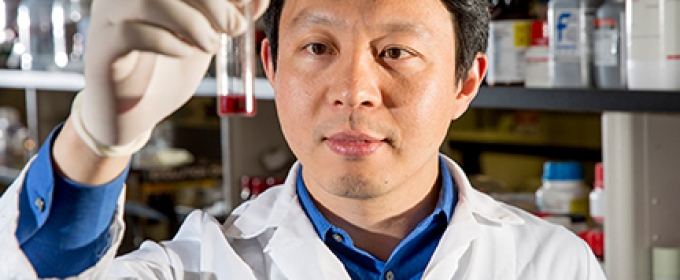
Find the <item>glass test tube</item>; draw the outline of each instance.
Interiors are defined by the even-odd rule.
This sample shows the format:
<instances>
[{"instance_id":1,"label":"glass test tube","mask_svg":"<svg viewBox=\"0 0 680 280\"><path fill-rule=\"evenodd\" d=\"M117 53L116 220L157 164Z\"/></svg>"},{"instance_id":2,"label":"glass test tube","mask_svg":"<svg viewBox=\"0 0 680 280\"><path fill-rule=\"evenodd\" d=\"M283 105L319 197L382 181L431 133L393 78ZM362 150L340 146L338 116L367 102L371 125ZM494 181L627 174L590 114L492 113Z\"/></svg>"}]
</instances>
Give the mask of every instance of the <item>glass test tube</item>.
<instances>
[{"instance_id":1,"label":"glass test tube","mask_svg":"<svg viewBox=\"0 0 680 280\"><path fill-rule=\"evenodd\" d=\"M252 16L252 8L250 2L244 8L244 17L247 22L247 31L242 35L234 38L230 38L225 34L220 34L220 49L215 57L216 67L217 99L218 116L254 116L256 112L256 100L254 94L255 56L255 26ZM230 84L230 83L239 81L243 83L241 88L237 87L237 83Z\"/></svg>"}]
</instances>

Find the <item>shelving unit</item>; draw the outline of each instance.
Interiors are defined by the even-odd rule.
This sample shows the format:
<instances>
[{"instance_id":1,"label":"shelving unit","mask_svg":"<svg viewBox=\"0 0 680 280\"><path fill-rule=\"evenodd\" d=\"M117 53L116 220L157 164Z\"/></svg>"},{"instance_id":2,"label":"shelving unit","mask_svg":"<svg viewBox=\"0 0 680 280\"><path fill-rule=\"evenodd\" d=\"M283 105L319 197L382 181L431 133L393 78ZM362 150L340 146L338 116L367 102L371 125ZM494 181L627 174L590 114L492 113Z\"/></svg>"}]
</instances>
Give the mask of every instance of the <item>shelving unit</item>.
<instances>
[{"instance_id":1,"label":"shelving unit","mask_svg":"<svg viewBox=\"0 0 680 280\"><path fill-rule=\"evenodd\" d=\"M599 112L612 111L665 113L680 112L680 92L662 91L576 89L529 89L521 87L481 87L479 93L470 106L474 108L519 109L546 110L581 112ZM75 92L80 90L84 87L85 81L83 74L63 72L0 70L0 88L23 89L26 93L26 99L28 126L32 133L37 134L37 121L35 117L37 109L37 91L60 91ZM274 91L265 78L258 78L255 82L256 97L261 100L274 100ZM195 96L206 97L214 96L214 91L216 83L214 78L205 78L196 91ZM12 180L20 171L5 168L0 170L0 183ZM495 149L521 148L528 150L522 145L498 145L498 143L485 143L484 148ZM471 143L463 139L458 139L457 147ZM587 154L590 159L598 152L592 148ZM235 81L234 86L236 91L240 90L241 84ZM555 151L548 146L540 150L546 152Z\"/></svg>"}]
</instances>

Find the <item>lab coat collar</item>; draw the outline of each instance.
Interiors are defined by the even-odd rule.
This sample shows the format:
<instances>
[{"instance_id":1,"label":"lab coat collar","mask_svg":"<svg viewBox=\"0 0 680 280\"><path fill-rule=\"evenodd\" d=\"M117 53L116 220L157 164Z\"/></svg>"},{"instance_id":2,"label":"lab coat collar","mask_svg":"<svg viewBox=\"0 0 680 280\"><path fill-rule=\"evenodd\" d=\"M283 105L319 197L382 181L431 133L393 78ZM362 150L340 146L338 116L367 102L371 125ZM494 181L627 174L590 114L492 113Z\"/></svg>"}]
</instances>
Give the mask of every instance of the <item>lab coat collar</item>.
<instances>
[{"instance_id":1,"label":"lab coat collar","mask_svg":"<svg viewBox=\"0 0 680 280\"><path fill-rule=\"evenodd\" d=\"M467 275L470 266L459 267L462 259L469 258L471 245L476 240L484 235L485 227L502 227L523 224L524 220L504 207L497 201L473 188L461 168L450 159L445 157L446 164L450 171L455 183L459 198L451 220L440 242L424 272L422 279L463 279L462 275ZM506 235L498 235L497 238L502 239L498 246L504 247L499 251L508 252L515 252L515 246L510 234ZM514 267L505 261L504 265L495 267L501 275L515 275Z\"/></svg>"},{"instance_id":2,"label":"lab coat collar","mask_svg":"<svg viewBox=\"0 0 680 280\"><path fill-rule=\"evenodd\" d=\"M232 226L227 226L226 233L228 237L249 239L259 235L268 229L293 224L285 221L300 217L308 220L299 203L295 189L296 177L300 167L300 163L295 163L289 172L284 184L270 189L261 194L257 199L246 203L233 212ZM458 211L469 211L475 214L479 222L483 221L498 224L507 224L518 225L524 223L523 219L505 208L497 201L473 188L462 169L452 160L444 156L446 165L450 170L458 192L459 201L454 212L454 218ZM306 230L293 230L297 233L312 234L316 236L311 222L307 221L305 225L310 227L311 231ZM461 203L466 206L461 209ZM299 221L295 225L300 225Z\"/></svg>"},{"instance_id":3,"label":"lab coat collar","mask_svg":"<svg viewBox=\"0 0 680 280\"><path fill-rule=\"evenodd\" d=\"M343 265L320 239L298 201L295 189L295 183L300 164L296 163L291 169L286 180L283 185L268 189L255 200L248 202L235 211L234 216L238 217L230 225L226 225L225 233L228 238L245 239L257 238L261 235L267 235L267 230L271 229L275 230L266 243L263 252L271 257L276 266L290 279L350 279Z\"/></svg>"},{"instance_id":4,"label":"lab coat collar","mask_svg":"<svg viewBox=\"0 0 680 280\"><path fill-rule=\"evenodd\" d=\"M524 220L517 215L506 208L501 203L473 188L463 170L452 160L450 158L444 157L447 166L451 172L458 192L459 202L457 203L465 202L470 211L486 221L499 224L520 225L524 223ZM458 205L454 211L454 218L456 211L459 211L460 205Z\"/></svg>"},{"instance_id":5,"label":"lab coat collar","mask_svg":"<svg viewBox=\"0 0 680 280\"><path fill-rule=\"evenodd\" d=\"M300 164L296 162L290 170L286 179L282 185L270 188L261 194L257 199L246 202L240 206L232 213L231 218L226 221L226 229L225 233L228 237L246 239L253 238L261 234L266 230L272 228L277 228L282 224L284 219L287 220L295 218L299 216L306 218L297 200L297 196L295 192L295 185L296 177ZM310 226L312 222L308 222Z\"/></svg>"}]
</instances>

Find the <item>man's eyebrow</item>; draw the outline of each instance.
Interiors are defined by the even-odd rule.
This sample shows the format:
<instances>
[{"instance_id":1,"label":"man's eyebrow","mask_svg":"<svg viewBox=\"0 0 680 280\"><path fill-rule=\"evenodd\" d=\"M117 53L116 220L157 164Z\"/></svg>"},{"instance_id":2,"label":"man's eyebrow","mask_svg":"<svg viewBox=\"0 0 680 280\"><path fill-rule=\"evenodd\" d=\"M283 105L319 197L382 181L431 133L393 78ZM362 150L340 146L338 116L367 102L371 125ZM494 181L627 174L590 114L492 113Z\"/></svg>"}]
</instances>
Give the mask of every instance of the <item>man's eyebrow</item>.
<instances>
[{"instance_id":1,"label":"man's eyebrow","mask_svg":"<svg viewBox=\"0 0 680 280\"><path fill-rule=\"evenodd\" d=\"M386 23L378 25L378 29L384 33L389 34L400 34L414 35L426 39L431 39L432 35L431 31L422 24L418 22L400 21L395 21Z\"/></svg>"},{"instance_id":2,"label":"man's eyebrow","mask_svg":"<svg viewBox=\"0 0 680 280\"><path fill-rule=\"evenodd\" d=\"M292 29L299 28L306 28L317 25L331 27L337 30L344 30L348 28L347 24L343 19L324 13L320 13L309 10L304 10L294 18L291 25ZM386 34L401 34L414 35L426 39L432 38L432 32L421 23L412 21L389 21L387 22L378 24L374 29Z\"/></svg>"},{"instance_id":3,"label":"man's eyebrow","mask_svg":"<svg viewBox=\"0 0 680 280\"><path fill-rule=\"evenodd\" d=\"M312 11L308 10L303 10L300 14L295 17L292 21L291 28L303 28L316 25L320 25L332 27L338 29L346 29L346 23L340 19L336 18L324 13L316 13Z\"/></svg>"}]
</instances>

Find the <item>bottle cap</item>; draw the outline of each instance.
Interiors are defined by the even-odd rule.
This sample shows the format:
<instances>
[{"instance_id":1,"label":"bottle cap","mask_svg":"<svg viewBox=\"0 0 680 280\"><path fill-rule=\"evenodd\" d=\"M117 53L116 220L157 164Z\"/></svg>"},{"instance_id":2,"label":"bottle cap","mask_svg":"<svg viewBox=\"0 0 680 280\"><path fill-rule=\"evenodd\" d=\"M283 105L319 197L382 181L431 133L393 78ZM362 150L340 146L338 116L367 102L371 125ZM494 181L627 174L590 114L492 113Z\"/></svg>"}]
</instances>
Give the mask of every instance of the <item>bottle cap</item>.
<instances>
[{"instance_id":1,"label":"bottle cap","mask_svg":"<svg viewBox=\"0 0 680 280\"><path fill-rule=\"evenodd\" d=\"M595 171L594 188L604 189L604 181L603 164L600 162L595 165Z\"/></svg>"},{"instance_id":2,"label":"bottle cap","mask_svg":"<svg viewBox=\"0 0 680 280\"><path fill-rule=\"evenodd\" d=\"M546 162L544 165L543 180L560 181L564 181L583 180L582 168L580 163L576 162Z\"/></svg>"}]
</instances>

